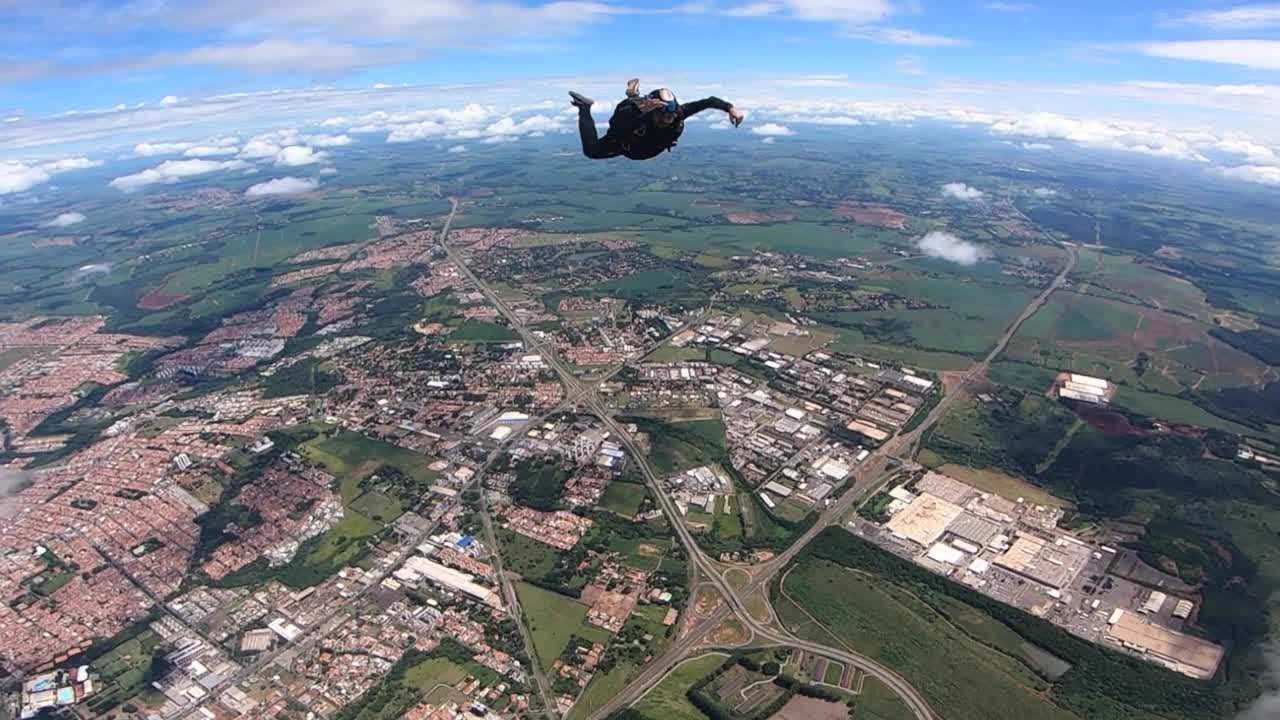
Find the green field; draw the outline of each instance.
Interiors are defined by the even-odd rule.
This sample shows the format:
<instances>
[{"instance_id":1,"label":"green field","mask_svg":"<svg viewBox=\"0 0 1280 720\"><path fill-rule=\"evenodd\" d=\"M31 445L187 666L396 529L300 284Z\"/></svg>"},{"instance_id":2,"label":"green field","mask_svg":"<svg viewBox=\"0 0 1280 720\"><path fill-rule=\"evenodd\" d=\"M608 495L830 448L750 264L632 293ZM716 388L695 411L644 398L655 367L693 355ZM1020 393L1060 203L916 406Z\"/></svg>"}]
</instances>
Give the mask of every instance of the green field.
<instances>
[{"instance_id":1,"label":"green field","mask_svg":"<svg viewBox=\"0 0 1280 720\"><path fill-rule=\"evenodd\" d=\"M1238 434L1256 434L1251 428L1219 417L1188 400L1178 397L1152 392L1139 390L1128 386L1119 386L1112 402L1112 406L1128 412L1176 423L1190 424L1208 428L1215 428Z\"/></svg>"},{"instance_id":2,"label":"green field","mask_svg":"<svg viewBox=\"0 0 1280 720\"><path fill-rule=\"evenodd\" d=\"M987 373L988 378L994 382L1018 388L1035 393L1044 393L1048 391L1055 381L1058 371L1018 362L999 361L992 364Z\"/></svg>"},{"instance_id":3,"label":"green field","mask_svg":"<svg viewBox=\"0 0 1280 720\"><path fill-rule=\"evenodd\" d=\"M643 358L643 362L662 363L668 363L684 361L701 361L705 359L705 349L691 347L677 348L668 343L657 348Z\"/></svg>"},{"instance_id":4,"label":"green field","mask_svg":"<svg viewBox=\"0 0 1280 720\"><path fill-rule=\"evenodd\" d=\"M527 577L539 578L546 575L555 567L557 556L556 551L549 546L503 528L496 528L495 532L502 547L502 556L505 568Z\"/></svg>"},{"instance_id":5,"label":"green field","mask_svg":"<svg viewBox=\"0 0 1280 720\"><path fill-rule=\"evenodd\" d=\"M337 476L357 471L362 465L371 464L370 469L384 464L394 466L420 482L433 482L439 475L428 468L431 459L416 452L345 430L339 430L335 435L316 438L304 444L300 450L308 459L321 464Z\"/></svg>"},{"instance_id":6,"label":"green field","mask_svg":"<svg viewBox=\"0 0 1280 720\"><path fill-rule=\"evenodd\" d=\"M650 460L657 472L663 475L674 473L709 464L720 463L726 456L723 424L720 419L668 423L644 418L627 418L627 422L637 422L642 432L648 433L650 446Z\"/></svg>"},{"instance_id":7,"label":"green field","mask_svg":"<svg viewBox=\"0 0 1280 720\"><path fill-rule=\"evenodd\" d=\"M947 461L979 469L995 467L1015 476L1031 477L1036 474L1043 463L1047 462L1078 421L1072 413L1057 402L1039 395L1001 388L991 404L966 399L952 405L928 436L927 448Z\"/></svg>"},{"instance_id":8,"label":"green field","mask_svg":"<svg viewBox=\"0 0 1280 720\"><path fill-rule=\"evenodd\" d=\"M1257 385L1269 378L1267 367L1257 359L1209 335L1214 326L1194 319L1120 301L1072 292L1059 292L1022 326L1009 345L1005 358L1054 369L1079 372L1106 378L1123 385L1171 394L1192 388L1207 390L1226 385Z\"/></svg>"},{"instance_id":9,"label":"green field","mask_svg":"<svg viewBox=\"0 0 1280 720\"><path fill-rule=\"evenodd\" d=\"M600 506L623 517L629 518L634 516L639 510L647 492L647 488L643 484L615 481L608 485L600 501Z\"/></svg>"},{"instance_id":10,"label":"green field","mask_svg":"<svg viewBox=\"0 0 1280 720\"><path fill-rule=\"evenodd\" d=\"M447 658L439 657L425 660L408 668L403 681L405 685L425 694L442 684L452 686L465 679L468 672Z\"/></svg>"},{"instance_id":11,"label":"green field","mask_svg":"<svg viewBox=\"0 0 1280 720\"><path fill-rule=\"evenodd\" d=\"M657 685L647 692L634 707L647 720L706 720L705 716L687 700L686 693L692 685L713 671L724 662L725 656L717 652L684 661L673 670Z\"/></svg>"},{"instance_id":12,"label":"green field","mask_svg":"<svg viewBox=\"0 0 1280 720\"><path fill-rule=\"evenodd\" d=\"M317 584L339 569L356 563L367 551L366 539L375 535L403 513L402 500L392 492L369 491L365 487L378 467L391 466L421 485L428 485L439 476L428 468L429 459L417 453L354 433L342 431L333 437L321 436L299 446L298 450L306 458L321 465L337 477L345 514L335 527L304 545L297 556L281 573L281 579L292 586L308 586Z\"/></svg>"},{"instance_id":13,"label":"green field","mask_svg":"<svg viewBox=\"0 0 1280 720\"><path fill-rule=\"evenodd\" d=\"M494 343L504 343L518 340L519 336L508 327L494 323L480 320L468 319L448 335L449 341L475 344Z\"/></svg>"},{"instance_id":14,"label":"green field","mask_svg":"<svg viewBox=\"0 0 1280 720\"><path fill-rule=\"evenodd\" d=\"M125 631L125 637L109 651L89 663L91 670L100 676L99 688L86 704L87 708L98 716L105 716L110 709L118 706L146 689L148 683L158 679L153 664L157 651L161 650L162 638L149 629L139 633L132 631Z\"/></svg>"},{"instance_id":15,"label":"green field","mask_svg":"<svg viewBox=\"0 0 1280 720\"><path fill-rule=\"evenodd\" d=\"M587 606L572 598L522 582L516 584L516 589L528 626L539 662L543 668L550 668L554 661L558 659L574 635L607 645L610 634L604 630L586 623Z\"/></svg>"},{"instance_id":16,"label":"green field","mask_svg":"<svg viewBox=\"0 0 1280 720\"><path fill-rule=\"evenodd\" d=\"M781 599L774 604L786 625L802 637L821 643L840 642L893 668L925 696L933 708L946 708L947 717L957 720L1020 720L1028 718L1065 720L1078 717L1039 697L1048 684L1018 659L990 647L937 614L932 608L892 585L825 561L805 561L795 566L785 577ZM822 620L819 626L805 613Z\"/></svg>"},{"instance_id":17,"label":"green field","mask_svg":"<svg viewBox=\"0 0 1280 720\"><path fill-rule=\"evenodd\" d=\"M863 682L862 691L857 698L852 716L853 720L914 720L915 716L904 702L890 689L876 678L866 677Z\"/></svg>"}]
</instances>

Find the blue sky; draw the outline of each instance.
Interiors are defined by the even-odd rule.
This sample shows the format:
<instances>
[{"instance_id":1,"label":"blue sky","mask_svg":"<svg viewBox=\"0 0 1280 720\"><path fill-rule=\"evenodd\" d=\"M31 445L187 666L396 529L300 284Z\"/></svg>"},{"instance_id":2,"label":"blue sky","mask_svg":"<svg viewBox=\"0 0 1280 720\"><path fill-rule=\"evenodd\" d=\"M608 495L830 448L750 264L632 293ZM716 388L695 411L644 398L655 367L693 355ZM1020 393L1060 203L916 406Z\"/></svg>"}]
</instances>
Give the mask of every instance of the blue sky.
<instances>
[{"instance_id":1,"label":"blue sky","mask_svg":"<svg viewBox=\"0 0 1280 720\"><path fill-rule=\"evenodd\" d=\"M505 80L520 77L627 71L636 68L715 74L843 74L925 87L942 80L1061 84L1142 80L1205 84L1275 83L1280 70L1280 4L1231 5L1220 2L1061 2L896 0L744 0L671 3L583 1L499 3L467 0L330 2L326 0L225 0L201 4L153 0L106 2L0 0L0 109L10 114L41 115L158 101L165 96L190 97L320 83L348 87L387 83L427 84Z\"/></svg>"},{"instance_id":2,"label":"blue sky","mask_svg":"<svg viewBox=\"0 0 1280 720\"><path fill-rule=\"evenodd\" d=\"M675 87L683 97L715 92L748 111L749 125L790 127L808 122L839 124L931 118L979 126L1028 146L1054 140L1188 159L1248 180L1280 186L1280 2L1242 3L1227 0L1039 2L1035 0L431 0L261 0L90 2L82 0L0 0L0 194L16 192L82 155L99 164L107 151L162 143L191 157L244 157L244 139L271 132L274 144L344 136L392 142L433 137L451 141L520 137L520 132L566 131L564 90L572 87L611 98L631 75Z\"/></svg>"}]
</instances>

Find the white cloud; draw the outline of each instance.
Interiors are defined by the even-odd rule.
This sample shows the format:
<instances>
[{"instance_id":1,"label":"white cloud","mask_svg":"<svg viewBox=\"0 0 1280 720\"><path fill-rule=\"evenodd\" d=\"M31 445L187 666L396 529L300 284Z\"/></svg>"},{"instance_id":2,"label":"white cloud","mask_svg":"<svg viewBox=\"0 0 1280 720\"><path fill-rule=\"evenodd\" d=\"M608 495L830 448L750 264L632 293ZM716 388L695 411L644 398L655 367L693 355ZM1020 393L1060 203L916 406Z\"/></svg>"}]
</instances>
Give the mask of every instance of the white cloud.
<instances>
[{"instance_id":1,"label":"white cloud","mask_svg":"<svg viewBox=\"0 0 1280 720\"><path fill-rule=\"evenodd\" d=\"M1186 138L1149 125L1137 124L1124 124L1092 119L1076 119L1050 113L1033 113L995 122L990 126L994 134L1032 138L1066 140L1085 145L1130 151L1159 156L1201 160L1205 159L1197 144Z\"/></svg>"},{"instance_id":2,"label":"white cloud","mask_svg":"<svg viewBox=\"0 0 1280 720\"><path fill-rule=\"evenodd\" d=\"M244 167L244 163L238 160L222 161L215 161L199 159L171 160L163 162L156 166L134 174L118 177L112 180L108 185L124 192L129 193L154 184L171 184L187 178L223 170L239 169Z\"/></svg>"},{"instance_id":3,"label":"white cloud","mask_svg":"<svg viewBox=\"0 0 1280 720\"><path fill-rule=\"evenodd\" d=\"M1049 188L1039 187L1032 190L1032 193L1035 197L1045 199L1054 197L1058 194L1056 190Z\"/></svg>"},{"instance_id":4,"label":"white cloud","mask_svg":"<svg viewBox=\"0 0 1280 720\"><path fill-rule=\"evenodd\" d=\"M918 56L911 55L899 57L895 62L895 66L900 74L906 75L919 76L925 74L924 66L925 62L924 59Z\"/></svg>"},{"instance_id":5,"label":"white cloud","mask_svg":"<svg viewBox=\"0 0 1280 720\"><path fill-rule=\"evenodd\" d=\"M504 117L485 128L484 132L489 135L502 135L511 136L526 135L534 132L563 129L564 125L563 120L559 118L554 118L539 114L530 117L517 123L511 116Z\"/></svg>"},{"instance_id":6,"label":"white cloud","mask_svg":"<svg viewBox=\"0 0 1280 720\"><path fill-rule=\"evenodd\" d=\"M1025 150L1036 151L1051 151L1055 150L1054 146L1046 143L1023 142L1020 146Z\"/></svg>"},{"instance_id":7,"label":"white cloud","mask_svg":"<svg viewBox=\"0 0 1280 720\"><path fill-rule=\"evenodd\" d=\"M945 260L966 266L970 266L989 256L987 249L971 242L963 240L951 233L940 231L932 231L917 241L918 248L927 256Z\"/></svg>"},{"instance_id":8,"label":"white cloud","mask_svg":"<svg viewBox=\"0 0 1280 720\"><path fill-rule=\"evenodd\" d=\"M316 135L308 135L303 138L310 146L324 148L346 146L352 144L352 139L346 134L333 135L325 134L318 134Z\"/></svg>"},{"instance_id":9,"label":"white cloud","mask_svg":"<svg viewBox=\"0 0 1280 720\"><path fill-rule=\"evenodd\" d=\"M1280 26L1280 4L1256 4L1240 6L1228 9L1198 11L1183 16L1176 20L1174 24L1195 25L1214 30L1257 30Z\"/></svg>"},{"instance_id":10,"label":"white cloud","mask_svg":"<svg viewBox=\"0 0 1280 720\"><path fill-rule=\"evenodd\" d=\"M1280 70L1280 40L1252 39L1221 39L1147 43L1136 46L1138 50L1150 56L1242 66L1257 69Z\"/></svg>"},{"instance_id":11,"label":"white cloud","mask_svg":"<svg viewBox=\"0 0 1280 720\"><path fill-rule=\"evenodd\" d=\"M733 6L725 10L724 14L731 17L761 17L779 12L782 8L781 4L774 2L755 2L746 4Z\"/></svg>"},{"instance_id":12,"label":"white cloud","mask_svg":"<svg viewBox=\"0 0 1280 720\"><path fill-rule=\"evenodd\" d=\"M408 123L391 127L387 137L387 142L408 142L446 134L447 128L443 125L431 119L417 123ZM386 128L377 127L374 131L378 131ZM352 128L351 132L356 132L357 128Z\"/></svg>"},{"instance_id":13,"label":"white cloud","mask_svg":"<svg viewBox=\"0 0 1280 720\"><path fill-rule=\"evenodd\" d=\"M246 197L255 197L296 194L314 191L318 188L319 182L314 179L305 179L288 176L270 180L250 186L245 192Z\"/></svg>"},{"instance_id":14,"label":"white cloud","mask_svg":"<svg viewBox=\"0 0 1280 720\"><path fill-rule=\"evenodd\" d=\"M81 223L86 220L86 216L78 212L66 212L58 215L52 220L45 224L44 227L57 228L62 228Z\"/></svg>"},{"instance_id":15,"label":"white cloud","mask_svg":"<svg viewBox=\"0 0 1280 720\"><path fill-rule=\"evenodd\" d=\"M72 157L44 163L41 167L50 173L55 174L73 170L87 169L97 167L102 165L102 161L94 161L84 157Z\"/></svg>"},{"instance_id":16,"label":"white cloud","mask_svg":"<svg viewBox=\"0 0 1280 720\"><path fill-rule=\"evenodd\" d=\"M262 137L256 137L250 139L240 151L239 157L246 159L251 159L274 158L280 151L280 146L272 140Z\"/></svg>"},{"instance_id":17,"label":"white cloud","mask_svg":"<svg viewBox=\"0 0 1280 720\"><path fill-rule=\"evenodd\" d=\"M1220 139L1212 148L1222 152L1244 156L1249 163L1256 164L1264 164L1275 163L1279 157L1276 151L1251 139L1244 137L1233 136Z\"/></svg>"},{"instance_id":18,"label":"white cloud","mask_svg":"<svg viewBox=\"0 0 1280 720\"><path fill-rule=\"evenodd\" d=\"M336 175L338 172L336 168L331 167L322 168L319 172L319 175L323 176Z\"/></svg>"},{"instance_id":19,"label":"white cloud","mask_svg":"<svg viewBox=\"0 0 1280 720\"><path fill-rule=\"evenodd\" d=\"M136 145L134 149L134 154L145 157L160 155L177 154L194 147L194 143L184 142L168 142L166 143L141 143Z\"/></svg>"},{"instance_id":20,"label":"white cloud","mask_svg":"<svg viewBox=\"0 0 1280 720\"><path fill-rule=\"evenodd\" d=\"M1274 166L1252 165L1241 166L1217 169L1216 173L1222 177L1234 180L1280 187L1280 167Z\"/></svg>"},{"instance_id":21,"label":"white cloud","mask_svg":"<svg viewBox=\"0 0 1280 720\"><path fill-rule=\"evenodd\" d=\"M96 167L101 165L101 161L93 161L83 157L72 157L41 163L33 163L0 160L0 195L23 192L49 181L54 175L65 172Z\"/></svg>"},{"instance_id":22,"label":"white cloud","mask_svg":"<svg viewBox=\"0 0 1280 720\"><path fill-rule=\"evenodd\" d=\"M942 193L944 196L968 202L978 201L984 196L983 192L962 182L953 182L942 185Z\"/></svg>"},{"instance_id":23,"label":"white cloud","mask_svg":"<svg viewBox=\"0 0 1280 720\"><path fill-rule=\"evenodd\" d=\"M765 144L775 144L776 138L771 136L763 138L762 142Z\"/></svg>"},{"instance_id":24,"label":"white cloud","mask_svg":"<svg viewBox=\"0 0 1280 720\"><path fill-rule=\"evenodd\" d=\"M312 164L326 160L328 156L327 153L314 151L313 147L302 145L293 145L281 149L275 156L274 164L278 166L294 167Z\"/></svg>"},{"instance_id":25,"label":"white cloud","mask_svg":"<svg viewBox=\"0 0 1280 720\"><path fill-rule=\"evenodd\" d=\"M757 135L768 136L787 136L794 135L794 132L787 126L776 123L767 123L752 128L752 133Z\"/></svg>"},{"instance_id":26,"label":"white cloud","mask_svg":"<svg viewBox=\"0 0 1280 720\"><path fill-rule=\"evenodd\" d=\"M924 33L908 29L883 27L852 28L842 33L843 36L855 39L865 40L880 44L909 46L914 47L951 47L969 45L968 41L963 39Z\"/></svg>"},{"instance_id":27,"label":"white cloud","mask_svg":"<svg viewBox=\"0 0 1280 720\"><path fill-rule=\"evenodd\" d=\"M520 136L508 135L492 135L480 141L483 144L498 144L518 142Z\"/></svg>"},{"instance_id":28,"label":"white cloud","mask_svg":"<svg viewBox=\"0 0 1280 720\"><path fill-rule=\"evenodd\" d=\"M235 146L222 146L198 145L187 149L183 154L186 157L195 157L193 158L224 156L237 154L238 150Z\"/></svg>"},{"instance_id":29,"label":"white cloud","mask_svg":"<svg viewBox=\"0 0 1280 720\"><path fill-rule=\"evenodd\" d=\"M179 104L185 101L187 99L171 95L169 95L162 98L158 103L160 106L167 107Z\"/></svg>"},{"instance_id":30,"label":"white cloud","mask_svg":"<svg viewBox=\"0 0 1280 720\"><path fill-rule=\"evenodd\" d=\"M783 4L796 19L820 22L834 22L844 24L867 24L882 21L895 12L894 5L887 0L784 0Z\"/></svg>"},{"instance_id":31,"label":"white cloud","mask_svg":"<svg viewBox=\"0 0 1280 720\"><path fill-rule=\"evenodd\" d=\"M292 72L310 72L325 73L399 63L410 60L420 54L410 48L370 47L347 43L312 40L297 41L280 37L265 39L254 43L235 45L212 45L195 48L175 55L158 55L144 62L143 66L192 65L209 65L265 74Z\"/></svg>"},{"instance_id":32,"label":"white cloud","mask_svg":"<svg viewBox=\"0 0 1280 720\"><path fill-rule=\"evenodd\" d=\"M449 148L447 152L455 154L467 152L467 147L464 145L458 144L460 145L455 145Z\"/></svg>"}]
</instances>

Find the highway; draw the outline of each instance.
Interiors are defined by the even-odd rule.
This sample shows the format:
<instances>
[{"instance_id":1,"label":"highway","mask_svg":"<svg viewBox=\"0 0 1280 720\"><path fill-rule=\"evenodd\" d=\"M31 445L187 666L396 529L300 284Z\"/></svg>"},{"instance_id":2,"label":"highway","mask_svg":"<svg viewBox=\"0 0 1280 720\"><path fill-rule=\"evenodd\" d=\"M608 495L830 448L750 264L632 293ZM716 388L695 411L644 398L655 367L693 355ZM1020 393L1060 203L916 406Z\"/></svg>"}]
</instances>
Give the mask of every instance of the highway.
<instances>
[{"instance_id":1,"label":"highway","mask_svg":"<svg viewBox=\"0 0 1280 720\"><path fill-rule=\"evenodd\" d=\"M447 241L447 231L441 235L441 243L450 260L468 280L490 300L530 349L537 348L546 363L558 373L570 397L581 394L586 406L626 448L687 553L693 566L718 590L726 604L706 618L649 665L621 692L591 716L599 719L630 705L700 643L705 636L732 613L757 637L841 659L884 683L899 695L918 720L932 720L936 717L924 697L900 676L870 658L841 649L805 641L756 621L747 610L743 598L763 587L825 528L840 521L855 503L868 495L882 478L891 459L912 448L974 381L984 376L993 361L1004 350L1019 328L1064 284L1077 259L1073 249L1068 264L1045 290L1035 298L1009 326L988 355L966 372L956 390L945 395L917 428L884 444L863 462L853 486L822 514L816 523L777 557L752 569L752 580L741 594L726 582L718 564L705 555L685 525L672 500L667 496L647 459L590 388L586 388L557 355L555 347L536 338L494 291L476 276ZM457 199L449 198L456 213Z\"/></svg>"}]
</instances>

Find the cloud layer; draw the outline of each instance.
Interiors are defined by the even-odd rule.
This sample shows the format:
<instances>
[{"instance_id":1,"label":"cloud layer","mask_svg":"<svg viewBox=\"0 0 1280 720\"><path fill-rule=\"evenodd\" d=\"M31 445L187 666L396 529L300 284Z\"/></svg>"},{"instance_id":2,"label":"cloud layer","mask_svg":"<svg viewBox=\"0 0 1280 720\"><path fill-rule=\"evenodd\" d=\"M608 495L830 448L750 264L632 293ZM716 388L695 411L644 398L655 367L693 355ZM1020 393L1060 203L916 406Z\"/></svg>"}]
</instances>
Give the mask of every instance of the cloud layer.
<instances>
[{"instance_id":1,"label":"cloud layer","mask_svg":"<svg viewBox=\"0 0 1280 720\"><path fill-rule=\"evenodd\" d=\"M971 242L963 240L950 233L939 231L932 231L917 241L918 248L927 256L944 260L966 266L972 266L991 254L984 248Z\"/></svg>"},{"instance_id":2,"label":"cloud layer","mask_svg":"<svg viewBox=\"0 0 1280 720\"><path fill-rule=\"evenodd\" d=\"M314 191L318 188L319 182L314 179L306 179L287 176L267 181L250 186L245 192L246 197L256 197L297 194Z\"/></svg>"},{"instance_id":3,"label":"cloud layer","mask_svg":"<svg viewBox=\"0 0 1280 720\"><path fill-rule=\"evenodd\" d=\"M31 163L19 161L0 161L0 195L24 192L50 181L54 175L66 172L91 168L101 165L101 161L94 161L84 157L73 157L41 163Z\"/></svg>"},{"instance_id":4,"label":"cloud layer","mask_svg":"<svg viewBox=\"0 0 1280 720\"><path fill-rule=\"evenodd\" d=\"M985 194L981 191L962 182L953 182L942 185L942 194L946 197L969 202L974 202L982 199Z\"/></svg>"},{"instance_id":5,"label":"cloud layer","mask_svg":"<svg viewBox=\"0 0 1280 720\"><path fill-rule=\"evenodd\" d=\"M54 228L64 228L84 222L86 220L86 216L78 212L66 212L58 215L52 220L45 224L45 227Z\"/></svg>"},{"instance_id":6,"label":"cloud layer","mask_svg":"<svg viewBox=\"0 0 1280 720\"><path fill-rule=\"evenodd\" d=\"M145 187L156 184L172 184L184 179L223 170L244 168L245 164L241 160L219 161L193 159L191 160L172 160L163 162L156 166L134 174L118 177L112 180L108 185L127 193L134 192Z\"/></svg>"}]
</instances>

